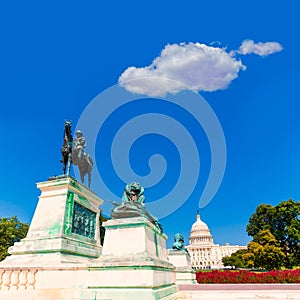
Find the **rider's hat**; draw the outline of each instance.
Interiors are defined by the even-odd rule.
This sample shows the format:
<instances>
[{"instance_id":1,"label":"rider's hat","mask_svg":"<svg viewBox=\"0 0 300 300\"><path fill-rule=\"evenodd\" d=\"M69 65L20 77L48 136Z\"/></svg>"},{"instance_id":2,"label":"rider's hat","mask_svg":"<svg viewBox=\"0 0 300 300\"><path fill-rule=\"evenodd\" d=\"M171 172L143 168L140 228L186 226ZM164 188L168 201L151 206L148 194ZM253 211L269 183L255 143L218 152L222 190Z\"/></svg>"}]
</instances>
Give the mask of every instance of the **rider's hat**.
<instances>
[{"instance_id":1,"label":"rider's hat","mask_svg":"<svg viewBox=\"0 0 300 300\"><path fill-rule=\"evenodd\" d=\"M76 135L83 135L83 133L79 130L77 130L76 133Z\"/></svg>"}]
</instances>

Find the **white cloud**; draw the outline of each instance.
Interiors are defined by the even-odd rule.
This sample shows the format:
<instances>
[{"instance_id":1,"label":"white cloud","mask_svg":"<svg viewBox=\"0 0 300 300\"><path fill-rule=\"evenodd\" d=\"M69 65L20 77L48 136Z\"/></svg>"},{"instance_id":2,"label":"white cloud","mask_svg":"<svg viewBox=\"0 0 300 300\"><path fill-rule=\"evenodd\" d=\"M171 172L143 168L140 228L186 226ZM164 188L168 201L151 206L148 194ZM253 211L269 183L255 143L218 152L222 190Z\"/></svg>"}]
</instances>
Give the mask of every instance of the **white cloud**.
<instances>
[{"instance_id":1,"label":"white cloud","mask_svg":"<svg viewBox=\"0 0 300 300\"><path fill-rule=\"evenodd\" d=\"M179 44L174 44L165 46L160 55L153 61L151 65L143 68L130 67L123 72L119 78L119 84L131 92L139 94L143 94L151 96L163 96L167 93L176 93L180 91L190 89L196 91L213 91L226 89L231 81L238 77L238 71L246 69L240 60L236 59L232 53L228 53L225 48L213 47L198 43L183 43ZM157 78L154 81L153 77Z\"/></svg>"},{"instance_id":2,"label":"white cloud","mask_svg":"<svg viewBox=\"0 0 300 300\"><path fill-rule=\"evenodd\" d=\"M282 51L283 49L282 45L276 42L267 42L263 43L263 42L256 43L252 40L245 40L239 48L240 49L236 52L243 55L245 55L253 53L261 56L265 56L278 52Z\"/></svg>"},{"instance_id":3,"label":"white cloud","mask_svg":"<svg viewBox=\"0 0 300 300\"><path fill-rule=\"evenodd\" d=\"M234 50L227 52L227 48L220 48L220 42L215 42L208 46L204 44L196 43L186 43L166 45L159 56L153 60L152 64L143 68L129 67L123 72L119 78L119 84L130 92L152 96L164 96L168 93L177 93L183 90L206 91L213 91L226 89L233 80L238 77L239 71L246 69L241 60L236 57L239 55L244 55L253 53L262 56L266 56L280 51L283 49L282 45L276 42L254 43L254 40L245 40L238 50ZM211 46L216 43L218 46Z\"/></svg>"}]
</instances>

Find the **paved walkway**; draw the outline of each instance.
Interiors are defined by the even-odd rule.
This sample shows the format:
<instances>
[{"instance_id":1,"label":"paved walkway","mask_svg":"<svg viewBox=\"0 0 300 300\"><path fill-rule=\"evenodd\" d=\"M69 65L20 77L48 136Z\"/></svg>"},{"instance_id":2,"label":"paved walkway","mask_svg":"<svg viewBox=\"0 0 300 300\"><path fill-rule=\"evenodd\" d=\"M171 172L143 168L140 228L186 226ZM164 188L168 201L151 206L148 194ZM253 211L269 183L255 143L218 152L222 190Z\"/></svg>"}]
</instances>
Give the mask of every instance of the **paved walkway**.
<instances>
[{"instance_id":1,"label":"paved walkway","mask_svg":"<svg viewBox=\"0 0 300 300\"><path fill-rule=\"evenodd\" d=\"M237 299L242 300L264 299L273 300L294 299L300 300L300 284L197 284L193 285L179 285L179 299L188 299L219 300L227 299L233 300Z\"/></svg>"}]
</instances>

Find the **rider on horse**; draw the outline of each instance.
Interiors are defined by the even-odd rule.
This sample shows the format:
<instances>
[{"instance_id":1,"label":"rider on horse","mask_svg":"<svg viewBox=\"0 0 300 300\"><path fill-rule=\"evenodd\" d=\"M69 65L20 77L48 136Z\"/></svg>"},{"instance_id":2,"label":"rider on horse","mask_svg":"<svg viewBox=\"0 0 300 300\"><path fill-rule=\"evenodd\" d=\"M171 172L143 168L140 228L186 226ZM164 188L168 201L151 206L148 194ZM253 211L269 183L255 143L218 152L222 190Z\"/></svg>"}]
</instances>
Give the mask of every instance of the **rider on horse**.
<instances>
[{"instance_id":1,"label":"rider on horse","mask_svg":"<svg viewBox=\"0 0 300 300\"><path fill-rule=\"evenodd\" d=\"M78 159L84 158L86 155L85 151L84 150L86 147L86 142L82 132L79 130L77 130L76 133L76 139L75 137L73 144L74 142L74 147L77 149L78 153Z\"/></svg>"},{"instance_id":2,"label":"rider on horse","mask_svg":"<svg viewBox=\"0 0 300 300\"><path fill-rule=\"evenodd\" d=\"M77 166L78 166L82 183L84 183L84 178L87 173L88 175L88 187L90 187L91 179L91 174L93 165L93 161L90 155L85 152L86 144L85 138L80 130L76 130L76 137L77 138L73 139L71 129L72 122L69 121L65 121L64 126L64 140L62 148L61 147L62 158L61 162L63 163L63 174L70 175L70 167L72 163Z\"/></svg>"},{"instance_id":3,"label":"rider on horse","mask_svg":"<svg viewBox=\"0 0 300 300\"><path fill-rule=\"evenodd\" d=\"M90 166L92 166L92 164L90 160L89 160L85 151L86 146L86 142L82 132L79 130L77 130L75 134L76 134L76 137L73 142L74 147L77 151L77 156L78 160L79 160L83 159L87 161Z\"/></svg>"}]
</instances>

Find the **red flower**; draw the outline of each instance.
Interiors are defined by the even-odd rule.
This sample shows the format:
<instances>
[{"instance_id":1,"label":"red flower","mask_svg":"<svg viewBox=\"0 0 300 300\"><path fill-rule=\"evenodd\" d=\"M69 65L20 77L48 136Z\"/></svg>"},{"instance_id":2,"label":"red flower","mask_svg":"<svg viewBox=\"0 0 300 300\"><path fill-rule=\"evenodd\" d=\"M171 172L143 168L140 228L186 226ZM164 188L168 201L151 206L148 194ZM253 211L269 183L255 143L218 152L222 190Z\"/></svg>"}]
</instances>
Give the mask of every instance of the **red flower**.
<instances>
[{"instance_id":1,"label":"red flower","mask_svg":"<svg viewBox=\"0 0 300 300\"><path fill-rule=\"evenodd\" d=\"M247 271L243 270L235 271L217 271L217 270L202 272L196 272L196 278L198 283L225 283L223 284L232 283L300 283L300 268L295 270L281 270L265 272L259 272L261 273Z\"/></svg>"}]
</instances>

